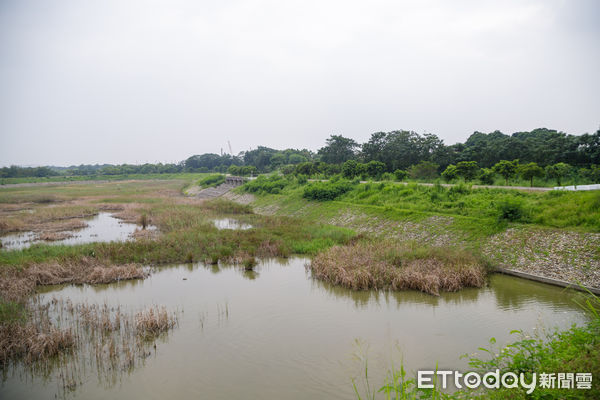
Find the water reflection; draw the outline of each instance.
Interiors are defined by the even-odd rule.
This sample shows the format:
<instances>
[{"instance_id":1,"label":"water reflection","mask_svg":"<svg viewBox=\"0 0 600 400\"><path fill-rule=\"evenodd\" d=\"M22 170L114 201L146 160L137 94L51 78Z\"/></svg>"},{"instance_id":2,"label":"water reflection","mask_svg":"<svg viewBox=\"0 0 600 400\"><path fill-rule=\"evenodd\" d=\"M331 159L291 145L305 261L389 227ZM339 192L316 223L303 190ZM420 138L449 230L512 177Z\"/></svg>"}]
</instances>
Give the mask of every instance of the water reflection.
<instances>
[{"instance_id":1,"label":"water reflection","mask_svg":"<svg viewBox=\"0 0 600 400\"><path fill-rule=\"evenodd\" d=\"M2 241L2 248L6 250L22 249L38 243L69 245L97 242L124 241L129 239L132 234L139 228L136 224L128 223L122 221L114 217L109 213L100 213L93 217L85 220L88 226L79 230L60 232L71 236L64 239L48 242L37 239L37 235L33 232L27 232L16 234L7 235L0 237ZM156 226L149 226L145 229L151 230L155 230Z\"/></svg>"},{"instance_id":2,"label":"water reflection","mask_svg":"<svg viewBox=\"0 0 600 400\"><path fill-rule=\"evenodd\" d=\"M214 225L219 229L245 230L252 228L252 225L238 221L239 220L228 218L224 218L222 219L218 219L214 220Z\"/></svg>"}]
</instances>

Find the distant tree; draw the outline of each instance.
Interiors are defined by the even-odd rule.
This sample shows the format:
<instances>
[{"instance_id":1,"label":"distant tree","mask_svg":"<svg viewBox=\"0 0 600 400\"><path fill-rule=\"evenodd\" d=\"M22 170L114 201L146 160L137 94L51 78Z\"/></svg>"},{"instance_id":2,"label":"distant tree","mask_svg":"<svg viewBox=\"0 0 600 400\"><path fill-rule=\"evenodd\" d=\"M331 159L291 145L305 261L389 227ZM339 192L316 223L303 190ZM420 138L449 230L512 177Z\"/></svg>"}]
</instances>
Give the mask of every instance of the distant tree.
<instances>
[{"instance_id":1,"label":"distant tree","mask_svg":"<svg viewBox=\"0 0 600 400\"><path fill-rule=\"evenodd\" d=\"M557 186L561 186L561 182L562 178L568 175L571 169L571 165L561 162L553 165L547 166L545 170L547 178L556 179Z\"/></svg>"},{"instance_id":2,"label":"distant tree","mask_svg":"<svg viewBox=\"0 0 600 400\"><path fill-rule=\"evenodd\" d=\"M441 175L443 179L447 182L449 182L457 178L458 174L456 165L451 164L446 167L446 168L442 173Z\"/></svg>"},{"instance_id":3,"label":"distant tree","mask_svg":"<svg viewBox=\"0 0 600 400\"><path fill-rule=\"evenodd\" d=\"M271 168L277 168L282 165L286 164L286 157L281 153L274 153L270 158L270 164Z\"/></svg>"},{"instance_id":4,"label":"distant tree","mask_svg":"<svg viewBox=\"0 0 600 400\"><path fill-rule=\"evenodd\" d=\"M519 174L525 179L530 180L530 186L533 187L533 177L540 177L544 176L544 171L536 162L531 162L527 164L520 165L518 169Z\"/></svg>"},{"instance_id":5,"label":"distant tree","mask_svg":"<svg viewBox=\"0 0 600 400\"><path fill-rule=\"evenodd\" d=\"M283 174L284 175L290 175L295 173L296 171L296 167L293 165L289 164L281 167L281 171Z\"/></svg>"},{"instance_id":6,"label":"distant tree","mask_svg":"<svg viewBox=\"0 0 600 400\"><path fill-rule=\"evenodd\" d=\"M489 185L493 185L494 183L496 174L495 173L492 169L486 168L482 168L480 171L479 175L479 179L482 184Z\"/></svg>"},{"instance_id":7,"label":"distant tree","mask_svg":"<svg viewBox=\"0 0 600 400\"><path fill-rule=\"evenodd\" d=\"M288 159L289 164L297 164L308 161L308 159L304 156L300 154L291 154L289 157L289 161Z\"/></svg>"},{"instance_id":8,"label":"distant tree","mask_svg":"<svg viewBox=\"0 0 600 400\"><path fill-rule=\"evenodd\" d=\"M377 161L369 161L366 165L366 170L368 175L373 178L379 178L385 172L386 166L384 163Z\"/></svg>"},{"instance_id":9,"label":"distant tree","mask_svg":"<svg viewBox=\"0 0 600 400\"><path fill-rule=\"evenodd\" d=\"M316 169L314 163L310 162L306 162L296 165L296 174L300 174L308 176L310 176L316 173Z\"/></svg>"},{"instance_id":10,"label":"distant tree","mask_svg":"<svg viewBox=\"0 0 600 400\"><path fill-rule=\"evenodd\" d=\"M320 156L322 161L326 163L339 164L356 157L356 149L360 146L357 142L350 138L346 138L340 135L331 135L326 141L326 145L317 151Z\"/></svg>"},{"instance_id":11,"label":"distant tree","mask_svg":"<svg viewBox=\"0 0 600 400\"><path fill-rule=\"evenodd\" d=\"M507 186L509 179L515 176L517 171L519 161L517 160L509 161L505 160L501 160L501 161L497 163L493 166L492 170L500 175L505 178L506 184Z\"/></svg>"},{"instance_id":12,"label":"distant tree","mask_svg":"<svg viewBox=\"0 0 600 400\"><path fill-rule=\"evenodd\" d=\"M456 175L463 177L467 181L474 180L477 175L479 171L479 168L476 161L461 161L456 164Z\"/></svg>"},{"instance_id":13,"label":"distant tree","mask_svg":"<svg viewBox=\"0 0 600 400\"><path fill-rule=\"evenodd\" d=\"M412 178L419 179L428 179L435 178L438 174L437 172L439 165L435 163L428 161L423 161L415 165L412 165L409 169L409 174Z\"/></svg>"}]
</instances>

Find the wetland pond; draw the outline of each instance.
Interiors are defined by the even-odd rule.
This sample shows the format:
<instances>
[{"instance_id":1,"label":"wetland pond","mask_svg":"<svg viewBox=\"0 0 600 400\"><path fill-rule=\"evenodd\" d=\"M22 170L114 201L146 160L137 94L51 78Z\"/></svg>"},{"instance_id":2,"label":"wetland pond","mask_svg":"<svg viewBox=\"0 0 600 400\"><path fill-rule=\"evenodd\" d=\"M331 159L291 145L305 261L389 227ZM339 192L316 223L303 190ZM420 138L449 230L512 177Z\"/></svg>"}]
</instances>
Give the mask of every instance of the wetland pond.
<instances>
[{"instance_id":1,"label":"wetland pond","mask_svg":"<svg viewBox=\"0 0 600 400\"><path fill-rule=\"evenodd\" d=\"M489 286L481 289L466 289L456 293L445 293L438 297L412 291L397 292L353 291L333 286L311 278L306 259L293 258L261 261L254 271L244 271L242 267L193 264L154 268L151 276L145 280L120 282L106 285L43 287L37 300L43 303L69 300L75 303L101 304L133 311L152 305L163 305L169 310L178 310L178 326L156 341L156 347L140 366L127 370L116 366L117 378L105 382L86 357L73 362L76 387L66 391L60 390L59 370L42 374L38 370L18 364L6 369L0 395L1 399L47 399L55 396L78 399L350 399L355 398L350 378L364 374L364 365L354 359L358 338L368 350L370 382L372 386L381 387L393 353L397 364L400 358L395 349L399 349L410 377L419 368L467 369L467 360L459 357L486 345L492 336L502 345L518 340L508 332L517 328L531 333L544 329L567 328L574 323L584 323L585 316L573 302L570 294L559 288L503 275L492 275Z\"/></svg>"},{"instance_id":2,"label":"wetland pond","mask_svg":"<svg viewBox=\"0 0 600 400\"><path fill-rule=\"evenodd\" d=\"M124 241L129 239L131 234L135 232L140 227L132 223L126 223L106 212L101 212L93 217L84 219L88 227L71 231L64 231L71 236L64 239L49 242L37 239L37 235L33 232L25 232L1 236L2 245L2 249L6 250L21 249L26 248L33 244L38 243L69 245L97 242ZM146 228L149 229L155 229L154 225Z\"/></svg>"}]
</instances>

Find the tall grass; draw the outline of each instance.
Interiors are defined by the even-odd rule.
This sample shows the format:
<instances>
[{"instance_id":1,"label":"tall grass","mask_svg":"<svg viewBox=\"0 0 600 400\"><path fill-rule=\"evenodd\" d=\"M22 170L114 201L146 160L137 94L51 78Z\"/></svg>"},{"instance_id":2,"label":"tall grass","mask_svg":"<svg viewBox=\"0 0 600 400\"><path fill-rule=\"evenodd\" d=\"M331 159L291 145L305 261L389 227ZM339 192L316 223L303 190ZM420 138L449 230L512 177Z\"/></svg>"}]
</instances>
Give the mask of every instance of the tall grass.
<instances>
[{"instance_id":1,"label":"tall grass","mask_svg":"<svg viewBox=\"0 0 600 400\"><path fill-rule=\"evenodd\" d=\"M372 289L417 290L437 296L442 291L456 291L466 287L480 287L485 285L487 271L484 264L481 260L465 250L419 246L415 244L399 244L392 242L359 242L348 245L335 246L317 255L311 262L311 269L314 276L332 283L356 290Z\"/></svg>"}]
</instances>

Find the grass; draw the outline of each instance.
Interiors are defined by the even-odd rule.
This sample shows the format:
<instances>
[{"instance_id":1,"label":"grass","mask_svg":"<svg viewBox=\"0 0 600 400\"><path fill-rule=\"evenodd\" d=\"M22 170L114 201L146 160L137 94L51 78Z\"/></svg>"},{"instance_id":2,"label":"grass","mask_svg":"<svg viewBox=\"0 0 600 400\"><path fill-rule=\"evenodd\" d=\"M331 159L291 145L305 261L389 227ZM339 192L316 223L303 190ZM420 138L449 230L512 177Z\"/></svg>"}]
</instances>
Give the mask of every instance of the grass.
<instances>
[{"instance_id":1,"label":"grass","mask_svg":"<svg viewBox=\"0 0 600 400\"><path fill-rule=\"evenodd\" d=\"M438 296L441 291L457 291L465 287L481 287L485 284L487 271L483 262L467 251L454 248L438 248L415 245L402 245L392 242L381 242L362 241L348 245L333 247L317 255L311 262L311 268L314 277L355 290L376 289L406 290L413 289Z\"/></svg>"},{"instance_id":2,"label":"grass","mask_svg":"<svg viewBox=\"0 0 600 400\"><path fill-rule=\"evenodd\" d=\"M359 206L364 209L379 210L380 214L394 215L402 219L409 217L413 219L425 218L436 215L453 217L460 224L460 228L474 231L481 230L481 224L490 227L482 234L490 234L506 228L506 223L517 223L556 228L567 228L600 233L600 191L574 192L559 191L541 192L529 192L507 189L474 188L461 184L449 188L439 185L427 186L415 184L371 183L350 185L346 183L310 183L303 185L296 181L279 178L277 182L286 186L276 188L275 194L280 197L266 195L273 192L266 190L259 190L247 184L238 190L259 194L257 204L273 202L286 206L308 204L306 199L327 200L320 203L331 203L333 207ZM345 187L343 191L335 190L338 186ZM329 208L325 204L319 208Z\"/></svg>"},{"instance_id":3,"label":"grass","mask_svg":"<svg viewBox=\"0 0 600 400\"><path fill-rule=\"evenodd\" d=\"M211 221L219 215L241 215L218 212L220 208L234 212L238 209L237 205L222 202L218 205L207 203L206 207L170 204L152 207L147 211L149 217L162 233L156 240L142 240L122 242L99 243L71 246L37 244L22 250L4 251L0 252L0 265L24 268L32 264L44 262L76 263L86 258L91 258L104 265L133 263L144 264L159 264L198 261L215 258L226 262L238 262L247 256L267 257L288 256L295 253L312 255L328 246L345 242L353 236L353 232L348 229L333 227L327 228L289 217L265 217L253 214L243 214L243 221L251 224L255 228L246 230L218 230ZM297 245L303 244L302 248Z\"/></svg>"},{"instance_id":4,"label":"grass","mask_svg":"<svg viewBox=\"0 0 600 400\"><path fill-rule=\"evenodd\" d=\"M132 180L196 180L208 174L205 173L167 173L163 174L131 174L109 175L103 175L99 174L80 176L63 176L41 177L0 178L0 185L18 184L27 183L59 183L70 182L93 181L109 181Z\"/></svg>"},{"instance_id":5,"label":"grass","mask_svg":"<svg viewBox=\"0 0 600 400\"><path fill-rule=\"evenodd\" d=\"M202 187L202 188L215 187L220 185L225 182L225 175L221 174L213 174L204 177L198 181L198 185Z\"/></svg>"},{"instance_id":6,"label":"grass","mask_svg":"<svg viewBox=\"0 0 600 400\"><path fill-rule=\"evenodd\" d=\"M200 262L214 263L227 262L251 267L257 257L285 257L295 254L313 255L333 245L346 243L356 234L350 229L326 226L292 217L255 215L250 207L224 200L202 201L181 196L181 189L187 181L147 181L142 182L114 182L97 184L8 188L0 188L0 225L3 231L35 230L39 227L67 223L71 225L81 217L92 215L103 210L109 210L127 221L156 225L160 234L123 242L95 243L76 245L60 245L36 244L21 250L0 250L0 324L6 337L22 334L31 316L28 298L37 285L65 283L106 283L118 280L143 278L146 274L141 266L175 263ZM218 230L213 223L214 218L231 217L253 226L250 230ZM49 197L53 202L40 201ZM26 328L39 333L39 329ZM12 324L25 319L23 323Z\"/></svg>"}]
</instances>

